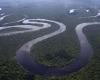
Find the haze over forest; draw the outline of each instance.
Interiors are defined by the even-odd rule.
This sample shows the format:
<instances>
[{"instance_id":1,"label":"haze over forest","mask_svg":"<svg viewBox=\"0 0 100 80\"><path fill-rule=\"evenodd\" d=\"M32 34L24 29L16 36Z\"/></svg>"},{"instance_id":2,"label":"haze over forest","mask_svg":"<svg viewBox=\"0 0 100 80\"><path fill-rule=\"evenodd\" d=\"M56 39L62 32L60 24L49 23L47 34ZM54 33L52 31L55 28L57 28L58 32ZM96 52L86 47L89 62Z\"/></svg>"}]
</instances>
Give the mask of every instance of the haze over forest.
<instances>
[{"instance_id":1,"label":"haze over forest","mask_svg":"<svg viewBox=\"0 0 100 80\"><path fill-rule=\"evenodd\" d=\"M67 6L75 4L78 5L84 5L93 7L93 4L95 6L99 6L100 2L100 0L59 0L59 3L58 2L58 0L0 0L0 4L3 5L7 5L16 6L29 4L32 3L30 4L40 2L44 4L45 3L49 4L50 3L62 4L65 4Z\"/></svg>"}]
</instances>

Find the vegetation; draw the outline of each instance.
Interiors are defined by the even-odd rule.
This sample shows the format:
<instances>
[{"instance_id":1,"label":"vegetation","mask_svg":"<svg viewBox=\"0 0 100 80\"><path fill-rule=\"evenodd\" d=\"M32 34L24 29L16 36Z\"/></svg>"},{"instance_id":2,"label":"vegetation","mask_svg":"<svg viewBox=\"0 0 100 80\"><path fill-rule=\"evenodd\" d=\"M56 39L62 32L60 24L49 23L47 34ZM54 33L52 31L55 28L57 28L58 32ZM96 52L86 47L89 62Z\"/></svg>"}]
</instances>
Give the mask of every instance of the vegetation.
<instances>
[{"instance_id":1,"label":"vegetation","mask_svg":"<svg viewBox=\"0 0 100 80\"><path fill-rule=\"evenodd\" d=\"M84 31L87 36L89 41L93 47L94 51L94 54L88 65L80 70L71 74L57 77L53 76L52 77L48 77L40 75L33 75L31 74L27 71L17 62L15 57L16 55L16 51L25 43L40 36L42 36L49 33L53 32L59 27L53 27L48 29L42 30L41 30L38 32L31 32L22 34L18 35L20 34L4 37L0 37L0 80L99 80L100 78L100 53L100 27L97 27L100 25L94 25L94 27L92 26L89 27L84 29ZM65 65L65 64L69 64L72 61L77 57L78 57L80 49L77 37L75 33L75 28L77 24L85 22L98 21L100 21L100 19L99 18L91 19L80 19L81 14L79 14L79 17L74 15L74 16L65 15L65 13L61 10L62 11L57 11L59 12L57 16L54 9L52 14L48 12L48 15L47 13L40 13L36 14L33 10L30 14L31 8L29 12L27 8L25 8L25 10L20 9L17 14L16 11L12 13L16 13L16 15L20 14L28 12L27 13L28 15L32 15L28 17L39 18L44 18L54 20L61 22L65 24L67 29L66 32L63 33L52 38L42 41L42 42L35 45L31 52L32 53L31 56L38 62L42 64L50 66L61 67ZM58 26L56 25L52 23L53 26ZM15 18L16 20L20 18ZM8 20L4 20L3 22L4 22ZM96 13L92 13L90 14L94 14ZM42 16L40 15L42 14ZM26 9L26 12L25 11ZM12 22L12 19L11 20Z\"/></svg>"}]
</instances>

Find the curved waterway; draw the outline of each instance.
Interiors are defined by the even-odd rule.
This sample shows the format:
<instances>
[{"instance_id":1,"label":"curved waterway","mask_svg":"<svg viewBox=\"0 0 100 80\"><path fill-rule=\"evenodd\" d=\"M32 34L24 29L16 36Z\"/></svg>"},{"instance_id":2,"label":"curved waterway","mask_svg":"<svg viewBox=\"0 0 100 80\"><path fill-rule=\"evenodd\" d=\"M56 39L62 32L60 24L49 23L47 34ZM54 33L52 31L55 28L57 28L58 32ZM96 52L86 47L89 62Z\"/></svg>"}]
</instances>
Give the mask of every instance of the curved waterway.
<instances>
[{"instance_id":1,"label":"curved waterway","mask_svg":"<svg viewBox=\"0 0 100 80\"><path fill-rule=\"evenodd\" d=\"M17 34L22 33L20 34L28 32L39 31L41 29L43 29L48 28L53 26L49 23L53 23L59 26L59 28L53 32L48 34L45 34L45 35L32 40L24 44L16 53L16 58L19 63L27 70L31 73L34 74L38 74L48 76L59 76L71 73L79 70L83 67L88 63L92 56L93 52L92 48L85 35L83 32L83 28L89 26L89 25L93 25L100 24L100 22L83 23L80 24L76 26L75 30L76 32L77 38L79 39L80 47L80 54L78 58L74 61L68 65L65 65L65 66L61 68L51 67L46 66L42 64L37 63L32 57L30 54L31 50L31 48L35 46L35 44L40 43L38 42L42 42L42 41L55 36L60 34L64 32L65 30L66 32L66 26L62 23L55 21L43 19L28 19L23 21L23 24L27 24L25 25L10 26L6 27L0 27L0 31L1 30L14 27L25 28L29 30L22 31L18 31L5 33L1 33L0 36L8 36ZM34 24L38 24L42 25L41 27L37 26L34 26Z\"/></svg>"},{"instance_id":2,"label":"curved waterway","mask_svg":"<svg viewBox=\"0 0 100 80\"><path fill-rule=\"evenodd\" d=\"M31 47L40 42L48 38L52 37L61 33L65 31L66 30L66 26L63 24L55 21L47 20L43 20L46 21L53 22L57 24L58 24L59 28L58 30L52 33L45 35L41 37L39 37L31 41L30 41L22 46L18 51L16 54L17 59L24 67L26 69L32 73L37 74L49 76L59 76L71 73L79 70L87 64L91 58L93 53L91 46L83 32L83 28L90 25L100 24L99 22L89 23L84 23L77 25L75 29L76 31L76 33L80 43L80 54L78 58L78 59L75 60L75 61L68 65L63 66L65 67L60 68L50 67L40 64L36 63L34 59L32 59L32 57L30 55L30 51ZM42 19L41 21L43 21Z\"/></svg>"}]
</instances>

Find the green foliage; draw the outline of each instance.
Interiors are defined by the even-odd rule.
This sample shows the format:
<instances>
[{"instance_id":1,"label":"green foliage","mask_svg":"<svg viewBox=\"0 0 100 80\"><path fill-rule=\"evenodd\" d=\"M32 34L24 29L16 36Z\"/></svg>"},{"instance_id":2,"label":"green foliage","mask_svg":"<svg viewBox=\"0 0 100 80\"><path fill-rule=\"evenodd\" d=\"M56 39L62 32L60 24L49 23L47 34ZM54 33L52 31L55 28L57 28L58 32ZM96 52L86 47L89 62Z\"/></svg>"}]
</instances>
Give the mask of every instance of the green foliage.
<instances>
[{"instance_id":1,"label":"green foliage","mask_svg":"<svg viewBox=\"0 0 100 80\"><path fill-rule=\"evenodd\" d=\"M85 29L84 30L88 38L88 39L92 45L94 50L94 54L90 62L87 66L83 68L79 71L68 75L56 77L56 76L49 77L38 75L32 75L28 72L16 61L15 56L14 58L16 52L22 45L30 40L34 39L40 36L53 32L59 28L56 28L54 27L58 25L55 25L51 28L38 31L40 32L35 32L20 34L15 35L6 37L0 37L0 80L100 80L100 41L100 28L98 25L91 28L90 27ZM45 18L59 21L65 24L66 25L67 31L59 35L52 38L46 40L42 42L35 45L31 52L33 57L34 58L39 62L43 64L51 66L51 65L56 66L63 66L66 64L68 64L77 57L78 57L80 50L80 48L77 37L75 33L75 28L77 24L85 22L98 21L100 21L100 19L80 19L76 16L71 16L65 15L65 13L60 11L60 12L58 15L57 12L53 11L52 14L48 12L48 14L46 13L39 13L38 11L38 14L32 10L33 9L28 10L28 9L25 10L21 8L21 9L18 10L18 14L22 14L26 13L32 15L29 17L38 18ZM20 19L20 15L19 17L13 16L14 17L9 17L3 21L5 21L8 22ZM50 55L49 57L45 57L46 55ZM17 11L14 10L16 14ZM91 13L89 15L93 14L95 13ZM31 14L31 10L33 12ZM57 64L54 63L57 62ZM18 16L17 13L16 15ZM81 14L80 15L81 17ZM36 54L33 54L34 53ZM64 57L65 56L67 57Z\"/></svg>"}]
</instances>

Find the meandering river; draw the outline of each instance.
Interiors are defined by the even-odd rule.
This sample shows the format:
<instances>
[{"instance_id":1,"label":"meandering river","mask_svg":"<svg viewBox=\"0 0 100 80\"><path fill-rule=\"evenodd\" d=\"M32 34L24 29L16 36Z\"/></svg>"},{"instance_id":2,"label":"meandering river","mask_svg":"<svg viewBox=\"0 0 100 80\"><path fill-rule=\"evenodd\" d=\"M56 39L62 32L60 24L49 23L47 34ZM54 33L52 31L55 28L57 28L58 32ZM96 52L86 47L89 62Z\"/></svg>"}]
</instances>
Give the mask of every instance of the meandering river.
<instances>
[{"instance_id":1,"label":"meandering river","mask_svg":"<svg viewBox=\"0 0 100 80\"><path fill-rule=\"evenodd\" d=\"M46 20L41 19L37 19L37 20L42 21L46 21L53 22L57 24L58 24L59 28L58 30L52 33L44 35L44 36L36 38L37 39L32 40L25 44L20 48L16 54L16 57L20 64L22 64L24 68L31 72L31 73L43 75L48 76L59 76L71 73L79 70L83 67L88 63L92 56L93 52L92 48L85 35L83 32L83 28L89 26L89 25L93 25L100 24L100 22L84 23L77 25L75 29L77 37L78 37L80 44L80 54L78 58L78 59L75 60L75 61L68 65L63 66L65 67L59 68L50 67L40 64L36 63L34 59L32 59L31 55L30 57L30 52L32 45L34 48L35 44L36 44L48 38L50 38L59 34L65 31L66 30L66 26L65 25L61 23L56 21Z\"/></svg>"},{"instance_id":2,"label":"meandering river","mask_svg":"<svg viewBox=\"0 0 100 80\"><path fill-rule=\"evenodd\" d=\"M44 29L47 28L52 27L52 23L51 25L50 22L55 24L59 26L58 30L55 30L54 32L47 34L45 34L45 35L32 40L26 43L18 50L17 50L16 54L16 58L19 63L27 70L33 74L38 74L48 76L59 76L71 73L79 70L87 64L91 58L93 54L93 50L90 43L88 41L84 33L83 32L83 28L89 26L89 25L93 25L100 24L100 22L83 23L77 25L75 29L78 40L79 38L80 48L80 54L78 58L74 61L68 65L65 65L65 66L61 68L49 67L42 64L37 63L32 57L30 54L31 50L31 48L35 46L35 44L39 43L40 42L49 38L51 38L64 32L65 30L66 32L66 25L65 25L62 23L57 21L42 19L25 19L27 20L23 20L23 24L25 25L8 26L9 27L0 27L0 31L1 30L9 28L16 27L28 29L29 30L19 31L5 33L1 33L0 36L7 36L19 34L26 33L26 32L39 31L40 29ZM37 26L34 26L34 24L39 24L43 25L41 27ZM34 52L33 54L35 54Z\"/></svg>"}]
</instances>

